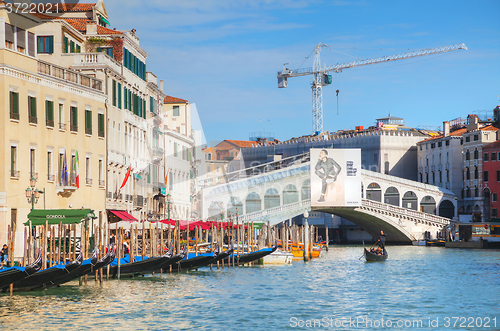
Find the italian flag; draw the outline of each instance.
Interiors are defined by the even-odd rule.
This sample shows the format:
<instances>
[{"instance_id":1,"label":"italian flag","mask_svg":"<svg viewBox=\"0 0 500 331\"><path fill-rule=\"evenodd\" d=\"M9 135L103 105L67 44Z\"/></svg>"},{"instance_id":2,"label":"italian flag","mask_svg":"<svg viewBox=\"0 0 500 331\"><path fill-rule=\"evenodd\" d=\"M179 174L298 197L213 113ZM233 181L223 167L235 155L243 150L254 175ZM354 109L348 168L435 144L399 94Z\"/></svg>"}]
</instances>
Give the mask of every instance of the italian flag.
<instances>
[{"instance_id":1,"label":"italian flag","mask_svg":"<svg viewBox=\"0 0 500 331\"><path fill-rule=\"evenodd\" d=\"M131 172L131 167L129 167L126 174L121 186L119 189L120 190L124 187L127 182Z\"/></svg>"},{"instance_id":2,"label":"italian flag","mask_svg":"<svg viewBox=\"0 0 500 331\"><path fill-rule=\"evenodd\" d=\"M80 187L79 180L80 179L79 172L79 160L78 151L76 151L75 154L75 164L76 182L76 187L78 188Z\"/></svg>"}]
</instances>

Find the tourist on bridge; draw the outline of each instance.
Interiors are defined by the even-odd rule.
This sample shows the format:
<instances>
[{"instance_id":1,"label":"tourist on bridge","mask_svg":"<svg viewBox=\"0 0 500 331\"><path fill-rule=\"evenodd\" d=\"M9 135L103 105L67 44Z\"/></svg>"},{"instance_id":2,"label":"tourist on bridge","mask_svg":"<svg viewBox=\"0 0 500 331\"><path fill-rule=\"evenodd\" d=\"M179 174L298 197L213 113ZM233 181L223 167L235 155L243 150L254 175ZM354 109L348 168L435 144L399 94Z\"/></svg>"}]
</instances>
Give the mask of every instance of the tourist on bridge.
<instances>
[{"instance_id":1,"label":"tourist on bridge","mask_svg":"<svg viewBox=\"0 0 500 331\"><path fill-rule=\"evenodd\" d=\"M326 193L327 185L329 183L335 182L339 173L340 173L341 169L340 165L331 158L327 158L328 152L324 149L320 151L318 160L315 167L315 174L322 179L322 188L321 195L318 202L324 202Z\"/></svg>"}]
</instances>

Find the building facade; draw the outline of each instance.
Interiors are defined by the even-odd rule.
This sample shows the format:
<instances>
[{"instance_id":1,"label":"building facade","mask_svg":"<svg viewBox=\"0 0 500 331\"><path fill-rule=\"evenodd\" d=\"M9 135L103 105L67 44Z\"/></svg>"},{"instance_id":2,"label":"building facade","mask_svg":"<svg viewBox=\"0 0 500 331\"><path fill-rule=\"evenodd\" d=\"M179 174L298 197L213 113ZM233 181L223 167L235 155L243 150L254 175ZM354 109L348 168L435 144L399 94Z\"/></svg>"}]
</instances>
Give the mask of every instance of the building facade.
<instances>
[{"instance_id":1,"label":"building facade","mask_svg":"<svg viewBox=\"0 0 500 331\"><path fill-rule=\"evenodd\" d=\"M500 195L500 129L496 133L496 141L483 147L483 192L485 204L485 218L491 220L499 220L500 203L499 199Z\"/></svg>"}]
</instances>

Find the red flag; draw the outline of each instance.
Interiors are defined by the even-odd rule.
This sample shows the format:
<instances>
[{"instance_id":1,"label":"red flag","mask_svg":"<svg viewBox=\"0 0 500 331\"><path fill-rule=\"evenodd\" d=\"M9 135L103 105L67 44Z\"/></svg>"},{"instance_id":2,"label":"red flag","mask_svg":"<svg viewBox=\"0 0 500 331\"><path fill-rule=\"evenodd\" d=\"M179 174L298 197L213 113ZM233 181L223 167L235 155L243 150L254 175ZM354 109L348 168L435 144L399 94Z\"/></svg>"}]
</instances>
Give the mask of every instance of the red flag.
<instances>
[{"instance_id":1,"label":"red flag","mask_svg":"<svg viewBox=\"0 0 500 331\"><path fill-rule=\"evenodd\" d=\"M131 171L131 167L129 167L124 179L122 184L119 190L121 190L125 185L130 175Z\"/></svg>"}]
</instances>

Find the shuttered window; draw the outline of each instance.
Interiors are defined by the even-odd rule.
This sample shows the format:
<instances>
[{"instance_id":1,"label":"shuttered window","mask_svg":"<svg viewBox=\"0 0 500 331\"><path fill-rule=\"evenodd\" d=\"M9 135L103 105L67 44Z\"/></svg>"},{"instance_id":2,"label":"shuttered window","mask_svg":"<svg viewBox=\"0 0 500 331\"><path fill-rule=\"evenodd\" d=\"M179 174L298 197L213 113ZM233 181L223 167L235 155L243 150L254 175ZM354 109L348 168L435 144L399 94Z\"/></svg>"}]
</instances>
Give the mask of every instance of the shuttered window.
<instances>
[{"instance_id":1,"label":"shuttered window","mask_svg":"<svg viewBox=\"0 0 500 331\"><path fill-rule=\"evenodd\" d=\"M118 108L121 109L122 109L122 84L120 83L118 83Z\"/></svg>"},{"instance_id":2,"label":"shuttered window","mask_svg":"<svg viewBox=\"0 0 500 331\"><path fill-rule=\"evenodd\" d=\"M69 53L69 40L66 36L64 39L64 53Z\"/></svg>"},{"instance_id":3,"label":"shuttered window","mask_svg":"<svg viewBox=\"0 0 500 331\"><path fill-rule=\"evenodd\" d=\"M53 44L54 44L53 40L53 36L39 36L38 39L38 53L41 54L52 54L53 52Z\"/></svg>"},{"instance_id":4,"label":"shuttered window","mask_svg":"<svg viewBox=\"0 0 500 331\"><path fill-rule=\"evenodd\" d=\"M77 107L70 107L70 131L74 132L78 132L78 112Z\"/></svg>"},{"instance_id":5,"label":"shuttered window","mask_svg":"<svg viewBox=\"0 0 500 331\"><path fill-rule=\"evenodd\" d=\"M114 79L112 82L112 105L116 107L116 100L117 102L116 97L116 82Z\"/></svg>"},{"instance_id":6,"label":"shuttered window","mask_svg":"<svg viewBox=\"0 0 500 331\"><path fill-rule=\"evenodd\" d=\"M28 106L29 118L29 122L35 124L37 123L37 113L36 102L36 98L34 97L29 96L28 99Z\"/></svg>"},{"instance_id":7,"label":"shuttered window","mask_svg":"<svg viewBox=\"0 0 500 331\"><path fill-rule=\"evenodd\" d=\"M54 105L53 101L46 100L45 104L46 112L46 126L49 127L54 127Z\"/></svg>"},{"instance_id":8,"label":"shuttered window","mask_svg":"<svg viewBox=\"0 0 500 331\"><path fill-rule=\"evenodd\" d=\"M26 47L26 30L17 27L17 47L25 49Z\"/></svg>"},{"instance_id":9,"label":"shuttered window","mask_svg":"<svg viewBox=\"0 0 500 331\"><path fill-rule=\"evenodd\" d=\"M28 33L28 54L31 56L35 56L36 51L35 50L35 36L33 33L29 32Z\"/></svg>"},{"instance_id":10,"label":"shuttered window","mask_svg":"<svg viewBox=\"0 0 500 331\"><path fill-rule=\"evenodd\" d=\"M91 135L92 133L92 113L90 110L86 110L85 115L85 133Z\"/></svg>"},{"instance_id":11,"label":"shuttered window","mask_svg":"<svg viewBox=\"0 0 500 331\"><path fill-rule=\"evenodd\" d=\"M12 92L11 90L10 95L10 118L12 119L19 120L19 94L16 92Z\"/></svg>"},{"instance_id":12,"label":"shuttered window","mask_svg":"<svg viewBox=\"0 0 500 331\"><path fill-rule=\"evenodd\" d=\"M98 114L98 136L100 137L104 137L104 114Z\"/></svg>"}]
</instances>

